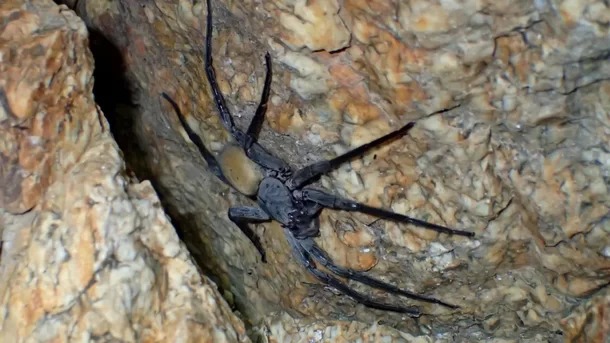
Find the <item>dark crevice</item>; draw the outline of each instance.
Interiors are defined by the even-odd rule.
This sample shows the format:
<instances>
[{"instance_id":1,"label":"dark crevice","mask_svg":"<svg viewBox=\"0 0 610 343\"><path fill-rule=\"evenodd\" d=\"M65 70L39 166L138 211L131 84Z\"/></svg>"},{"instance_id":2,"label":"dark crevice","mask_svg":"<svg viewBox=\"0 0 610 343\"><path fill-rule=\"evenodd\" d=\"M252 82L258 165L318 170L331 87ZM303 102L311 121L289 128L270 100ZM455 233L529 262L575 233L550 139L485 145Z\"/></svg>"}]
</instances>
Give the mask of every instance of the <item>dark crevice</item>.
<instances>
[{"instance_id":1,"label":"dark crevice","mask_svg":"<svg viewBox=\"0 0 610 343\"><path fill-rule=\"evenodd\" d=\"M170 218L180 240L184 243L196 264L201 274L205 275L215 283L221 295L225 293L221 276L217 275L218 268L214 266L214 261L210 257L216 255L209 248L209 243L203 242L201 235L195 234L198 229L193 227L193 223L201 221L193 214L185 213L176 206L172 190L166 188L158 179L158 174L150 168L151 155L150 148L143 147L141 126L146 117L137 100L137 90L129 81L128 72L126 68L121 50L100 32L89 28L90 40L90 49L93 55L95 62L93 91L96 103L100 106L110 126L111 133L122 151L128 174L133 175L139 180L149 180L157 193L165 212ZM242 318L247 324L249 318Z\"/></svg>"},{"instance_id":2,"label":"dark crevice","mask_svg":"<svg viewBox=\"0 0 610 343\"><path fill-rule=\"evenodd\" d=\"M93 55L95 65L93 74L94 78L93 94L96 102L100 107L110 126L110 130L115 140L125 155L125 161L128 171L137 175L139 179L147 179L150 174L143 168L134 167L137 162L127 158L134 154L144 156L144 150L138 145L134 130L134 116L130 114L131 110L137 110L134 103L134 96L128 82L124 60L120 50L101 33L89 27L89 47Z\"/></svg>"}]
</instances>

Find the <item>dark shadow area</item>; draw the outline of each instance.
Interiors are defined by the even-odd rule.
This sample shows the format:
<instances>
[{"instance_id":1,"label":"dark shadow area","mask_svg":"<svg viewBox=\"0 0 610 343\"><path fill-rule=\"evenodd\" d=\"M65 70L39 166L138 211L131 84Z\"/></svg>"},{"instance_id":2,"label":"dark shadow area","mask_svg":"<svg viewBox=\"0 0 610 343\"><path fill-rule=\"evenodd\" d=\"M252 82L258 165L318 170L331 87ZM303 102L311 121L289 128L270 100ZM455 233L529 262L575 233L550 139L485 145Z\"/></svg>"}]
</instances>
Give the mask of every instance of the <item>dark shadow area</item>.
<instances>
[{"instance_id":1,"label":"dark shadow area","mask_svg":"<svg viewBox=\"0 0 610 343\"><path fill-rule=\"evenodd\" d=\"M193 223L200 221L195 214L184 214L171 200L173 191L163 186L157 179L157 173L150 169L150 148L144 148L141 140L142 130L138 130L138 125L145 119L143 111L136 98L137 89L130 83L121 50L98 31L88 28L90 36L90 49L93 55L95 62L93 91L96 102L100 107L109 123L112 134L123 154L128 174L134 176L139 180L149 180L158 194L162 205L166 213L171 219L179 238L186 246L193 257L200 272L215 282L222 295L226 285L222 285L220 276L215 275L214 270L220 270L219 266L214 266L214 254L196 231L204 228L193 227Z\"/></svg>"},{"instance_id":2,"label":"dark shadow area","mask_svg":"<svg viewBox=\"0 0 610 343\"><path fill-rule=\"evenodd\" d=\"M125 64L120 50L101 33L88 27L89 33L89 46L94 58L94 83L93 92L95 100L102 110L110 126L111 131L115 140L123 152L128 172L133 173L140 179L150 179L151 174L145 167L145 151L141 148L134 131L135 119L132 113L138 110L134 101L134 97L126 75ZM131 156L141 156L141 161L133 160Z\"/></svg>"},{"instance_id":3,"label":"dark shadow area","mask_svg":"<svg viewBox=\"0 0 610 343\"><path fill-rule=\"evenodd\" d=\"M103 110L116 108L117 104L128 104L133 105L132 98L132 94L126 76L126 68L120 50L115 46L101 33L95 30L89 29L89 47L94 57L95 62L94 77L95 79L93 91L96 101Z\"/></svg>"}]
</instances>

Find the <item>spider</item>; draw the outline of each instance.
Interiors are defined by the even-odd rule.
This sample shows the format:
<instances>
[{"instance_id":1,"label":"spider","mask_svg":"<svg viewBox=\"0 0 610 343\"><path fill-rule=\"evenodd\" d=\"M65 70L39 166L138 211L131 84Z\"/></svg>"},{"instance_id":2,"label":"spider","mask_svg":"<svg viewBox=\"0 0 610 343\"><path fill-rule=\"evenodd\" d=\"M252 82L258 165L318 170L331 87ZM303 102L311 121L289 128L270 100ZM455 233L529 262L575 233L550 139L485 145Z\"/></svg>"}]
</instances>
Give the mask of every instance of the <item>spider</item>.
<instances>
[{"instance_id":1,"label":"spider","mask_svg":"<svg viewBox=\"0 0 610 343\"><path fill-rule=\"evenodd\" d=\"M207 78L212 92L214 101L224 126L243 150L248 158L260 166L265 172L255 197L259 207L249 206L230 207L228 211L228 217L250 240L260 253L262 262L266 262L265 253L260 240L247 223L258 223L274 220L281 223L288 242L299 262L322 283L335 289L368 307L388 311L403 313L412 317L419 317L422 313L417 307L397 305L386 303L354 290L336 276L353 280L387 292L417 300L436 304L454 309L459 307L434 298L417 294L369 276L362 272L336 265L329 256L313 239L319 235L319 213L324 208L359 212L401 223L406 223L443 233L468 237L474 237L474 233L450 228L416 219L408 216L380 208L373 207L348 199L337 196L309 185L322 175L380 145L398 139L409 132L416 123L410 122L399 129L332 159L319 161L294 171L286 162L270 153L256 141L263 122L269 96L272 75L270 54L265 53L266 75L260 102L250 123L245 132L236 126L218 85L212 61L212 11L210 0L207 0L207 13L205 66ZM176 103L165 93L160 94L171 104L188 136L197 147L209 168L220 180L234 187L223 174L222 167L211 152L206 148L201 139L189 126ZM318 264L326 268L329 272L318 269ZM442 110L435 113L448 111Z\"/></svg>"}]
</instances>

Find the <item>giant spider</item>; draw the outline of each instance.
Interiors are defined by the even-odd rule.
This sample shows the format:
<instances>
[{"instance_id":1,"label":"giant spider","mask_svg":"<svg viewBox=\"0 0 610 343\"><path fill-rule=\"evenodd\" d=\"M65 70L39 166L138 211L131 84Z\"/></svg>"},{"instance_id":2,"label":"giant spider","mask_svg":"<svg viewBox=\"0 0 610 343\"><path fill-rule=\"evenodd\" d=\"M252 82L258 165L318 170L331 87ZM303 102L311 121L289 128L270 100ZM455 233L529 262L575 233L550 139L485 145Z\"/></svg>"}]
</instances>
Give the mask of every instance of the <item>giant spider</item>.
<instances>
[{"instance_id":1,"label":"giant spider","mask_svg":"<svg viewBox=\"0 0 610 343\"><path fill-rule=\"evenodd\" d=\"M281 223L288 241L300 263L321 282L349 296L358 302L372 308L403 313L413 317L421 316L419 308L388 304L374 299L353 289L331 274L350 279L387 292L452 308L456 306L431 297L419 295L366 275L365 273L336 265L314 240L319 233L319 213L324 208L361 212L384 219L411 224L442 233L472 237L472 232L452 229L413 218L383 209L373 207L351 200L339 197L308 185L318 177L382 144L399 138L406 134L416 124L412 121L399 129L330 160L323 160L309 165L295 171L284 161L272 155L257 143L257 137L263 122L270 90L272 72L270 54L265 53L266 75L260 103L246 131L243 131L236 126L219 88L212 62L212 9L209 0L207 0L207 17L205 67L212 94L223 124L244 151L247 157L260 166L266 173L260 183L256 197L259 207L243 206L229 208L228 217L253 243L265 262L265 254L261 243L248 224L275 220ZM200 137L189 127L178 106L166 93L161 94L173 107L181 123L189 137L197 147L213 173L224 182L231 185L223 174L222 168L212 153L207 150ZM316 263L325 267L330 273L318 269Z\"/></svg>"}]
</instances>

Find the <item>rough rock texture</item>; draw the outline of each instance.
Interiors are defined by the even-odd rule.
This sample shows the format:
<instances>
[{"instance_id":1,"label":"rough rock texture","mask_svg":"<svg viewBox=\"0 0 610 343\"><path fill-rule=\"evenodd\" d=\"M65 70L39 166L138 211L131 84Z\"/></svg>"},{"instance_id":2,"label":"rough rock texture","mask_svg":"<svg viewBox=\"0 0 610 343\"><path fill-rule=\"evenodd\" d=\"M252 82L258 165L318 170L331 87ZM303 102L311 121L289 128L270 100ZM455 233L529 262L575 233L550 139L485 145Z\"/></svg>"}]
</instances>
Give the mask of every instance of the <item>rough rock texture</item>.
<instances>
[{"instance_id":1,"label":"rough rock texture","mask_svg":"<svg viewBox=\"0 0 610 343\"><path fill-rule=\"evenodd\" d=\"M518 340L557 341L563 337L579 339L591 327L603 338L609 319L600 308L607 303L606 289L610 279L610 171L610 9L605 1L568 0L528 1L381 1L363 0L323 1L213 0L215 11L214 55L219 82L240 125L245 125L256 107L264 78L263 53L270 50L274 63L273 95L260 142L297 167L336 154L371 140L413 119L418 123L408 137L345 166L320 181L321 185L342 195L435 222L476 231L474 240L434 234L414 228L336 211L323 211L320 242L339 264L365 270L394 284L461 305L454 311L428 304L418 304L428 314L416 321L397 314L371 310L320 286L292 258L278 224L257 225L270 263L261 264L256 251L226 216L228 206L251 202L213 177L181 128L169 105L159 98L160 91L170 93L201 134L209 149L218 154L229 141L212 103L202 63L206 5L201 1L89 1L78 1L75 10L99 36L99 78L108 84L102 104L130 165L140 177L151 179L195 259L210 274L251 324L262 325L270 312L278 310L321 322L342 319L371 323L378 321L409 334L466 341L496 337ZM441 115L427 116L433 111L456 105L461 106ZM278 317L286 332L299 323Z\"/></svg>"},{"instance_id":2,"label":"rough rock texture","mask_svg":"<svg viewBox=\"0 0 610 343\"><path fill-rule=\"evenodd\" d=\"M335 321L331 320L313 321L302 319L298 320L286 314L271 316L265 319L264 323L257 332L260 342L271 343L279 342L286 343L311 342L411 342L415 343L430 342L431 340L425 336L416 337L410 334L382 325L374 323L370 325L354 321ZM451 332L444 337L436 337L439 339L451 339Z\"/></svg>"},{"instance_id":3,"label":"rough rock texture","mask_svg":"<svg viewBox=\"0 0 610 343\"><path fill-rule=\"evenodd\" d=\"M87 342L91 341L122 342L178 342L201 341L227 342L248 341L243 324L231 311L212 283L200 274L162 209L158 198L149 181L140 183L127 177L121 153L109 130L108 123L93 100L93 59L88 47L88 34L84 24L73 11L44 0L0 2L0 222L1 246L0 269L0 342Z\"/></svg>"},{"instance_id":4,"label":"rough rock texture","mask_svg":"<svg viewBox=\"0 0 610 343\"><path fill-rule=\"evenodd\" d=\"M586 301L577 308L566 318L561 321L564 328L566 336L566 341L575 342L608 342L610 339L610 317L608 309L610 309L610 289L606 287L590 299Z\"/></svg>"}]
</instances>

